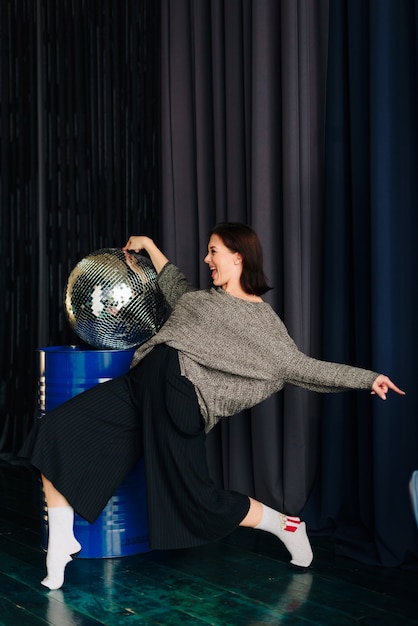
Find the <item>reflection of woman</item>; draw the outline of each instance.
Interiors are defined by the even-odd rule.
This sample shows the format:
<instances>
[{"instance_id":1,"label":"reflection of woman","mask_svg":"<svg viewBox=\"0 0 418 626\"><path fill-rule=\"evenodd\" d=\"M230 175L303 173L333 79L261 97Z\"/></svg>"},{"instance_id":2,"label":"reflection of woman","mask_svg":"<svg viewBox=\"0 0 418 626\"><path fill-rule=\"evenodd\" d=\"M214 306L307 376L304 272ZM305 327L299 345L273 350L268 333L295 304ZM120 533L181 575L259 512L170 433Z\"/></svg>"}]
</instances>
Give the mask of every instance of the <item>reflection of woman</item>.
<instances>
[{"instance_id":1,"label":"reflection of woman","mask_svg":"<svg viewBox=\"0 0 418 626\"><path fill-rule=\"evenodd\" d=\"M298 350L280 319L261 297L268 289L262 268L262 250L257 236L249 227L239 224L220 224L211 232L206 259L214 286L208 290L194 290L182 274L146 236L131 237L123 250L147 251L157 271L159 285L174 311L159 333L136 351L132 369L125 376L100 385L76 397L42 418L31 461L42 473L49 518L49 538L45 586L58 589L63 583L65 566L81 547L73 534L74 509L92 523L127 473L143 453L146 467L150 544L152 548L166 549L193 546L221 538L240 525L274 533L287 547L294 565L306 567L311 563L312 553L305 526L301 520L276 511L243 494L217 489L210 479L205 456L205 434L220 419L254 405L282 388L286 382L323 392L350 389L368 389L385 399L388 389L403 394L387 377L367 370L312 359Z\"/></svg>"}]
</instances>

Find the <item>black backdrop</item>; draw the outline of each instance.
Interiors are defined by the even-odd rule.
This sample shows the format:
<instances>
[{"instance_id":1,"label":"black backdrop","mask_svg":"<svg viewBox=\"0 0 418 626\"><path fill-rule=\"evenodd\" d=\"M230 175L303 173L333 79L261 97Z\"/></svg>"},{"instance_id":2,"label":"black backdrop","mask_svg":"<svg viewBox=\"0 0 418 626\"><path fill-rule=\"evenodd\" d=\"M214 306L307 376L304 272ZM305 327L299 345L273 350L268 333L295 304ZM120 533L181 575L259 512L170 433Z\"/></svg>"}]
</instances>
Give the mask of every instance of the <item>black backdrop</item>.
<instances>
[{"instance_id":1,"label":"black backdrop","mask_svg":"<svg viewBox=\"0 0 418 626\"><path fill-rule=\"evenodd\" d=\"M408 477L418 466L417 402L414 396L414 355L418 347L415 325L418 307L415 275L418 185L417 164L418 6L416 0L229 0L45 1L4 0L0 5L1 51L1 245L2 341L0 453L15 454L33 418L36 389L36 346L76 342L62 314L62 290L71 267L93 248L121 245L132 232L151 234L197 285L209 284L203 263L208 228L219 219L238 219L254 225L264 244L267 274L276 289L268 296L300 347L309 354L384 371L408 391L407 397L380 402L366 394L349 393L325 398L292 387L251 411L226 421L210 437L208 453L215 480L244 491L290 513L303 509L311 531L332 533L339 551L366 561L386 565L417 564L418 537L408 497Z\"/></svg>"},{"instance_id":2,"label":"black backdrop","mask_svg":"<svg viewBox=\"0 0 418 626\"><path fill-rule=\"evenodd\" d=\"M72 333L63 313L63 292L70 270L89 252L104 247L122 246L132 232L147 232L156 236L160 228L158 110L158 3L136 0L120 2L109 0L94 2L86 0L50 2L45 0L5 0L0 3L1 71L1 148L0 181L1 292L3 296L0 345L1 373L0 420L0 450L6 453L16 452L33 418L36 395L36 347L81 342Z\"/></svg>"}]
</instances>

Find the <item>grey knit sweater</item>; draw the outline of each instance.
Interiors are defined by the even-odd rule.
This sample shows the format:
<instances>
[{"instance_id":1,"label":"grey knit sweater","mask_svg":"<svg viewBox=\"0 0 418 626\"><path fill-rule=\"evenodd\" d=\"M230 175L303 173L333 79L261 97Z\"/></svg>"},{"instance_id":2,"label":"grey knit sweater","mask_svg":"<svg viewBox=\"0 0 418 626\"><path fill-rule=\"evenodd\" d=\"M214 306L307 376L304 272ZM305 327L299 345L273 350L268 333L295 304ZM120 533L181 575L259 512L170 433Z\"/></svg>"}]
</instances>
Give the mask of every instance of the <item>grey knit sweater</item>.
<instances>
[{"instance_id":1,"label":"grey knit sweater","mask_svg":"<svg viewBox=\"0 0 418 626\"><path fill-rule=\"evenodd\" d=\"M166 298L173 310L168 320L156 335L136 350L132 363L132 368L158 344L164 343L178 350L181 374L191 381L195 388L201 412L205 420L207 433L223 417L230 416L255 405L281 389L286 382L320 392L335 392L350 389L370 389L378 374L368 370L314 359L301 352L290 337L284 324L267 302L249 302L232 296L222 289L195 290L176 266L168 262L158 276L158 282Z\"/></svg>"}]
</instances>

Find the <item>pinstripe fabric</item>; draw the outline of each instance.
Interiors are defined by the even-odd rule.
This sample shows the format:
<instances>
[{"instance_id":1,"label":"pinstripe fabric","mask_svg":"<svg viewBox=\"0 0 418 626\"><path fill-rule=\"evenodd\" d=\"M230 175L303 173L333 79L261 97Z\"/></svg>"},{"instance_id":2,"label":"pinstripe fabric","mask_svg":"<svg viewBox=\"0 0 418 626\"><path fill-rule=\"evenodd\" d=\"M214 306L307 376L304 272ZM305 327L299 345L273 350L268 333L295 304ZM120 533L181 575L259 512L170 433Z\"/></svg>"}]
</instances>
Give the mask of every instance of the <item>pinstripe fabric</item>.
<instances>
[{"instance_id":1,"label":"pinstripe fabric","mask_svg":"<svg viewBox=\"0 0 418 626\"><path fill-rule=\"evenodd\" d=\"M31 457L31 461L56 487L67 499L77 512L91 522L95 520L111 496L142 454L142 439L139 419L136 410L131 401L126 377L120 377L95 387L71 399L47 414L40 420L38 433Z\"/></svg>"},{"instance_id":2,"label":"pinstripe fabric","mask_svg":"<svg viewBox=\"0 0 418 626\"><path fill-rule=\"evenodd\" d=\"M193 385L180 374L177 351L164 345L156 347L139 365L124 376L100 385L70 400L42 418L31 458L33 465L49 478L80 515L93 522L138 459L145 453L150 543L152 548L168 549L195 546L220 538L233 530L248 512L249 499L241 494L217 489L209 477L206 458L204 421L200 413Z\"/></svg>"},{"instance_id":3,"label":"pinstripe fabric","mask_svg":"<svg viewBox=\"0 0 418 626\"><path fill-rule=\"evenodd\" d=\"M132 389L141 390L141 397L136 398L143 415L145 463L147 478L147 489L150 543L153 548L168 549L194 546L218 539L230 533L247 514L249 507L248 497L235 492L217 489L210 478L207 465L205 443L205 423L200 413L196 394L192 383L180 374L177 351L163 344L155 347L144 360L145 367L136 366L134 376L141 379L142 385L134 384Z\"/></svg>"}]
</instances>

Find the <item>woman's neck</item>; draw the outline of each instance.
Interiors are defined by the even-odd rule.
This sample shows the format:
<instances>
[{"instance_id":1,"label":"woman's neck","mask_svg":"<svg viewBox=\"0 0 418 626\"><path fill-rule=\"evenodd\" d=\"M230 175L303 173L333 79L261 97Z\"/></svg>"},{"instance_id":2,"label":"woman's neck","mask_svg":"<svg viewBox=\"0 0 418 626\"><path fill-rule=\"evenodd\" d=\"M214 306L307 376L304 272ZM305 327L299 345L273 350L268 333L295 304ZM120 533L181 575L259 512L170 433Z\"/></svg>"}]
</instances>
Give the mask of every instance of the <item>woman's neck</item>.
<instances>
[{"instance_id":1,"label":"woman's neck","mask_svg":"<svg viewBox=\"0 0 418 626\"><path fill-rule=\"evenodd\" d=\"M263 302L261 297L254 294L250 294L246 292L240 287L223 287L224 290L230 295L236 298L247 301L252 302Z\"/></svg>"}]
</instances>

